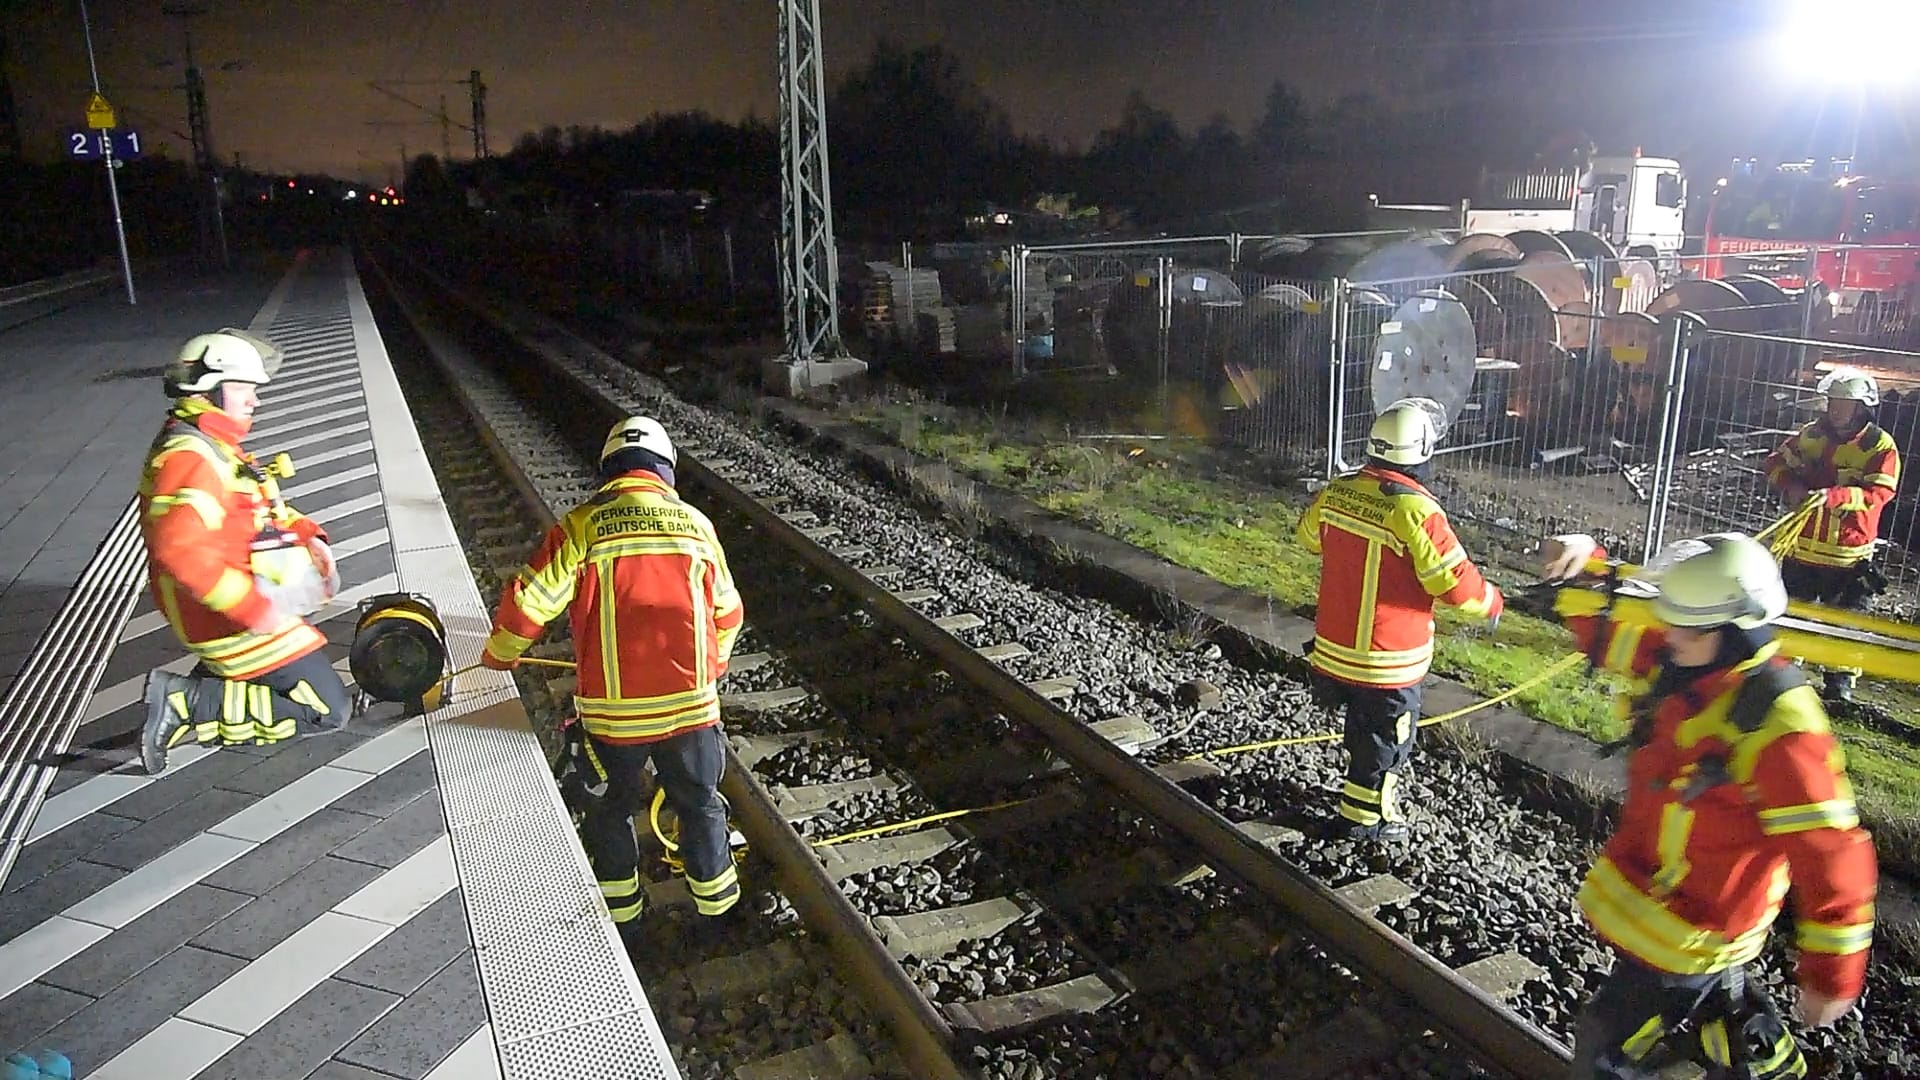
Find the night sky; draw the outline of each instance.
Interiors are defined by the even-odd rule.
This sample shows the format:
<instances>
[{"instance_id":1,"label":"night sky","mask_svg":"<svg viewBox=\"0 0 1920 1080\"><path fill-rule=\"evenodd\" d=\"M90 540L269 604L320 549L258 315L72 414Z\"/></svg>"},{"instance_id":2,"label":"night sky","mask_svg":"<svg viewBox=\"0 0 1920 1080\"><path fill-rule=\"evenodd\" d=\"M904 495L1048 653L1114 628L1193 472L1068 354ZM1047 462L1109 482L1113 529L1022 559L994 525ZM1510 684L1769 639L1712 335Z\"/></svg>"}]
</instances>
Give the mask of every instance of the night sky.
<instances>
[{"instance_id":1,"label":"night sky","mask_svg":"<svg viewBox=\"0 0 1920 1080\"><path fill-rule=\"evenodd\" d=\"M1127 91L1137 88L1191 130L1218 113L1243 131L1255 121L1272 80L1284 77L1317 104L1360 90L1394 101L1458 99L1460 123L1470 123L1484 95L1524 96L1552 123L1587 130L1604 145L1718 159L1779 127L1780 108L1793 101L1803 114L1852 113L1862 99L1815 84L1821 63L1783 64L1764 32L1787 0L1294 0L822 0L830 83L886 36L909 46L937 41L954 53L1021 131L1079 147L1117 116ZM454 80L477 66L489 86L489 129L494 152L506 151L520 134L551 124L624 127L653 112L700 108L724 118L773 114L776 3L727 0L203 0L211 14L194 21L195 48L208 77L216 147L227 162L237 150L250 168L385 177L401 152L438 152L438 124L366 87L367 80ZM160 15L161 0L94 0L91 6L103 84L147 138L186 156L180 25ZM22 0L11 18L10 62L31 154L49 156L67 126L77 126L88 87L77 0ZM466 119L464 87L410 86L400 90L431 107L445 91L456 119ZM470 137L454 129L455 157L467 157ZM1884 117L1893 105L1876 89L1870 108ZM369 127L379 120L421 121L406 127Z\"/></svg>"}]
</instances>

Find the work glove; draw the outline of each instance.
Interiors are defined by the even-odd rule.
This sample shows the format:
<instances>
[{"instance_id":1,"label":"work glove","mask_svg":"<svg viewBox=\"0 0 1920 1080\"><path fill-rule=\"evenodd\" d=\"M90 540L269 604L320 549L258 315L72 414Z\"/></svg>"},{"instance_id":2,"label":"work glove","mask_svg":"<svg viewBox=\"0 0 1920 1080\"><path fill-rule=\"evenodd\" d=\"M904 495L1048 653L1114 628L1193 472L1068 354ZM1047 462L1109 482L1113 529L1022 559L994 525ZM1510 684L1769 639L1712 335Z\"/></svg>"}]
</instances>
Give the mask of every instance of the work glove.
<instances>
[{"instance_id":1,"label":"work glove","mask_svg":"<svg viewBox=\"0 0 1920 1080\"><path fill-rule=\"evenodd\" d=\"M490 670L506 672L515 669L519 662L519 657L505 658L496 657L490 650L483 650L481 665Z\"/></svg>"},{"instance_id":2,"label":"work glove","mask_svg":"<svg viewBox=\"0 0 1920 1080\"><path fill-rule=\"evenodd\" d=\"M1584 569L1589 560L1599 549L1599 544L1594 538L1585 534L1564 534L1552 537L1543 542L1541 549L1543 579L1549 581L1563 581L1578 576Z\"/></svg>"},{"instance_id":3,"label":"work glove","mask_svg":"<svg viewBox=\"0 0 1920 1080\"><path fill-rule=\"evenodd\" d=\"M336 560L327 542L322 538L323 534L307 540L305 544L321 577L323 601L330 600L339 592L341 581Z\"/></svg>"},{"instance_id":4,"label":"work glove","mask_svg":"<svg viewBox=\"0 0 1920 1080\"><path fill-rule=\"evenodd\" d=\"M1505 598L1500 588L1488 581L1485 595L1489 607L1484 615L1485 622L1482 634L1487 637L1494 637L1505 608Z\"/></svg>"}]
</instances>

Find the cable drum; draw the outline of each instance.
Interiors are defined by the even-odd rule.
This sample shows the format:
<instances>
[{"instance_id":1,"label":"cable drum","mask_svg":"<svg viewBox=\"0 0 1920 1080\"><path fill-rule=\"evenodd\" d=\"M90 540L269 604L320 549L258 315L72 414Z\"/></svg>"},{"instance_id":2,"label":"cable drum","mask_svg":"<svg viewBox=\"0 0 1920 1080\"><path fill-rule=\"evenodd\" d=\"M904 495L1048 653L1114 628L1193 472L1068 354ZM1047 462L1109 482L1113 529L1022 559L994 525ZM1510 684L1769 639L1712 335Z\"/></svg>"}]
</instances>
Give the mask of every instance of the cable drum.
<instances>
[{"instance_id":1,"label":"cable drum","mask_svg":"<svg viewBox=\"0 0 1920 1080\"><path fill-rule=\"evenodd\" d=\"M1375 416L1405 398L1431 398L1444 408L1442 431L1462 414L1472 390L1475 375L1476 339L1473 322L1464 306L1445 290L1426 290L1398 305L1391 320L1379 326L1370 378Z\"/></svg>"},{"instance_id":2,"label":"cable drum","mask_svg":"<svg viewBox=\"0 0 1920 1080\"><path fill-rule=\"evenodd\" d=\"M448 654L445 628L430 598L415 593L391 593L369 599L360 606L349 656L351 674L363 694L376 701L404 703L416 711L427 711L440 705Z\"/></svg>"}]
</instances>

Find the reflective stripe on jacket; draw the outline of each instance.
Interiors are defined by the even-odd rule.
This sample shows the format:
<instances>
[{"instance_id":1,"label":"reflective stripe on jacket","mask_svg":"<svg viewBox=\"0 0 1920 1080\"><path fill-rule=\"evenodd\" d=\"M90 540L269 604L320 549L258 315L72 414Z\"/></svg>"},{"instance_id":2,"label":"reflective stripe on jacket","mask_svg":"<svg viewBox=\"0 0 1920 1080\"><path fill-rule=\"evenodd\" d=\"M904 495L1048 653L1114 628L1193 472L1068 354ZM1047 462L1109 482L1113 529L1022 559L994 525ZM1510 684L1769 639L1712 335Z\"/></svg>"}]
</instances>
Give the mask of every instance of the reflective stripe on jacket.
<instances>
[{"instance_id":1,"label":"reflective stripe on jacket","mask_svg":"<svg viewBox=\"0 0 1920 1080\"><path fill-rule=\"evenodd\" d=\"M1311 663L1316 670L1347 683L1393 688L1417 684L1428 671L1433 653L1433 607L1436 599L1456 606L1469 615L1484 616L1491 612L1496 594L1467 556L1437 502L1425 488L1405 475L1368 465L1358 472L1338 478L1319 493L1299 522L1296 538L1323 559Z\"/></svg>"},{"instance_id":2,"label":"reflective stripe on jacket","mask_svg":"<svg viewBox=\"0 0 1920 1080\"><path fill-rule=\"evenodd\" d=\"M1883 507L1896 495L1900 463L1899 452L1890 434L1871 422L1849 440L1837 439L1823 420L1815 420L1784 442L1766 461L1769 481L1778 487L1792 481L1810 490L1826 490L1826 498L1802 528L1788 557L1813 565L1848 567L1872 555Z\"/></svg>"},{"instance_id":3,"label":"reflective stripe on jacket","mask_svg":"<svg viewBox=\"0 0 1920 1080\"><path fill-rule=\"evenodd\" d=\"M258 472L238 447L238 430L227 416L196 398L178 402L149 452L140 489L140 525L148 552L150 589L155 603L181 641L215 674L234 681L253 678L322 648L326 639L304 620L276 634L264 635L247 630L247 624L264 616L272 604L258 588L251 568L251 544L275 518ZM298 518L306 535L318 535L317 527Z\"/></svg>"},{"instance_id":4,"label":"reflective stripe on jacket","mask_svg":"<svg viewBox=\"0 0 1920 1080\"><path fill-rule=\"evenodd\" d=\"M649 742L719 722L718 682L731 653L744 613L711 521L650 472L634 471L615 478L556 523L532 558L503 592L486 649L501 661L517 658L563 610L569 610L577 672L575 703L582 723L594 736L614 742Z\"/></svg>"},{"instance_id":5,"label":"reflective stripe on jacket","mask_svg":"<svg viewBox=\"0 0 1920 1080\"><path fill-rule=\"evenodd\" d=\"M1746 962L1758 955L1787 894L1794 896L1801 983L1836 998L1855 998L1863 986L1873 927L1877 864L1870 836L1860 826L1843 756L1815 689L1802 684L1780 694L1756 728L1742 732L1728 713L1747 674L1761 664L1781 662L1772 643L1746 663L1708 673L1652 704L1652 723L1629 760L1626 794L1618 827L1579 891L1578 902L1599 936L1657 970L1702 975ZM1664 658L1664 631L1580 616L1566 619L1580 645L1609 669L1639 677L1649 687Z\"/></svg>"}]
</instances>

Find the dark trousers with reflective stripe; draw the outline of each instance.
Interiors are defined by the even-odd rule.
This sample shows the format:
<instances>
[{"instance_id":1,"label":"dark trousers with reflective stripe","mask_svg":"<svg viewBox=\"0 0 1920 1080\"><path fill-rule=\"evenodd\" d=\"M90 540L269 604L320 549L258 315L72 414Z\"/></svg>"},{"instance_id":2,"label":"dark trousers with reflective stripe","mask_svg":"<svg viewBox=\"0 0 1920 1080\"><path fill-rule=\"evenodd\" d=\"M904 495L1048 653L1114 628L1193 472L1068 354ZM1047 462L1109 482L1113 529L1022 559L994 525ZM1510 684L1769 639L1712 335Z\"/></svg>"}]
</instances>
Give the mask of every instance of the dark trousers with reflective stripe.
<instances>
[{"instance_id":1,"label":"dark trousers with reflective stripe","mask_svg":"<svg viewBox=\"0 0 1920 1080\"><path fill-rule=\"evenodd\" d=\"M1713 1080L1767 1080L1806 1076L1808 1067L1765 989L1748 980L1743 969L1691 976L1659 972L1622 956L1578 1020L1571 1080L1637 1080L1656 1077L1662 1065L1654 1053L1673 1029L1690 1020L1689 1039L1697 1039Z\"/></svg>"},{"instance_id":2,"label":"dark trousers with reflective stripe","mask_svg":"<svg viewBox=\"0 0 1920 1080\"><path fill-rule=\"evenodd\" d=\"M590 736L592 753L606 773L607 797L594 801L581 822L580 835L615 923L629 922L640 914L642 902L635 835L635 808L643 805L641 775L649 760L679 821L679 852L697 909L703 915L722 915L739 900L739 885L729 845L726 809L717 789L725 764L724 733L717 724L654 742L635 744L612 744Z\"/></svg>"},{"instance_id":3,"label":"dark trousers with reflective stripe","mask_svg":"<svg viewBox=\"0 0 1920 1080\"><path fill-rule=\"evenodd\" d=\"M1422 698L1420 685L1393 689L1358 686L1313 673L1312 686L1317 699L1324 708L1344 710L1344 744L1349 760L1339 811L1342 817L1364 827L1403 819L1396 804L1394 771L1406 765L1412 758Z\"/></svg>"},{"instance_id":4,"label":"dark trousers with reflective stripe","mask_svg":"<svg viewBox=\"0 0 1920 1080\"><path fill-rule=\"evenodd\" d=\"M298 735L320 734L340 729L346 724L352 712L352 696L322 649L315 651L247 680L225 680L200 665L190 674L196 681L188 714L196 742L273 742Z\"/></svg>"},{"instance_id":5,"label":"dark trousers with reflective stripe","mask_svg":"<svg viewBox=\"0 0 1920 1080\"><path fill-rule=\"evenodd\" d=\"M1783 584L1792 598L1804 601L1828 605L1847 610L1865 611L1872 591L1865 587L1865 576L1870 567L1866 562L1845 568L1805 563L1789 558L1781 564ZM1826 682L1834 688L1851 687L1861 672L1856 668L1824 668Z\"/></svg>"}]
</instances>

